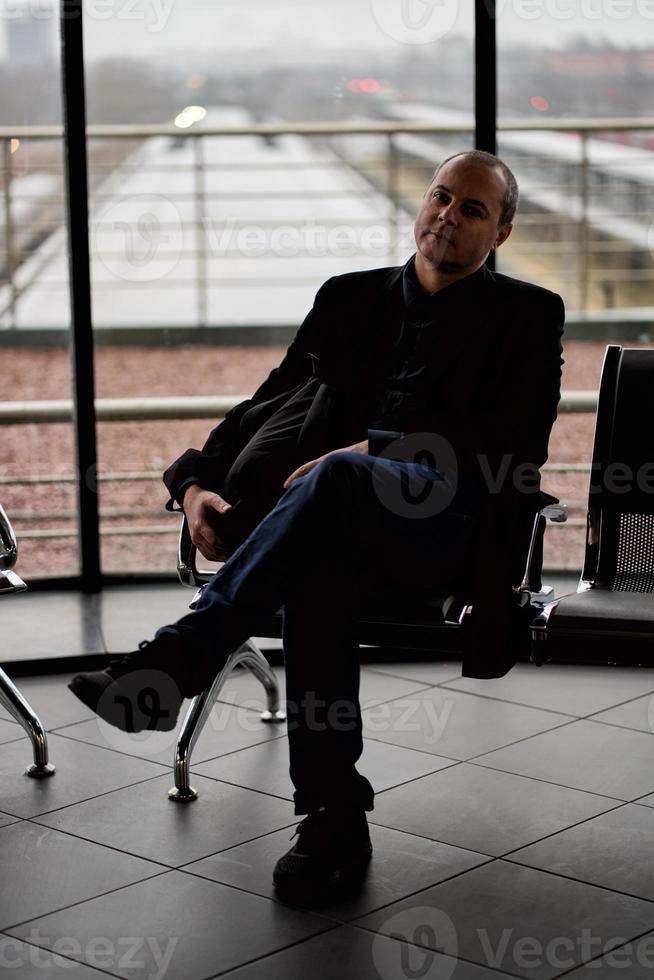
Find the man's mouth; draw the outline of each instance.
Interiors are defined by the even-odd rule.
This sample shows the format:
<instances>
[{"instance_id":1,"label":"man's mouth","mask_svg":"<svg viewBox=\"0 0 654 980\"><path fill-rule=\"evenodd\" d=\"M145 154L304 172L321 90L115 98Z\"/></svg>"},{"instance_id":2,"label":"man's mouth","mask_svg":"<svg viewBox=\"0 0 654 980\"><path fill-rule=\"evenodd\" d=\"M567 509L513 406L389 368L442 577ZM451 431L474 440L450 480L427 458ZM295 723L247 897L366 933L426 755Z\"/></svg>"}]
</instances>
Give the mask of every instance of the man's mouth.
<instances>
[{"instance_id":1,"label":"man's mouth","mask_svg":"<svg viewBox=\"0 0 654 980\"><path fill-rule=\"evenodd\" d=\"M445 242L450 244L454 244L452 239L440 232L430 232L435 238L437 240Z\"/></svg>"}]
</instances>

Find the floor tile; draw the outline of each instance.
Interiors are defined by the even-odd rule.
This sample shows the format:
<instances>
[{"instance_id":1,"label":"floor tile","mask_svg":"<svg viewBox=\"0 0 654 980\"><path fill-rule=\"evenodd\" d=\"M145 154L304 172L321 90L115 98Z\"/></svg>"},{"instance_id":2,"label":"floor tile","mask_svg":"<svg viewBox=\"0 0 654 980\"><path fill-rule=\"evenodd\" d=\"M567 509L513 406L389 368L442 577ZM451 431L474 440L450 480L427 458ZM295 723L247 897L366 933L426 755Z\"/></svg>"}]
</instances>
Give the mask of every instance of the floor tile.
<instances>
[{"instance_id":1,"label":"floor tile","mask_svg":"<svg viewBox=\"0 0 654 980\"><path fill-rule=\"evenodd\" d=\"M542 779L552 782L628 801L654 791L654 739L650 735L590 721L577 721L562 728L532 737L525 741L478 757L474 763Z\"/></svg>"},{"instance_id":2,"label":"floor tile","mask_svg":"<svg viewBox=\"0 0 654 980\"><path fill-rule=\"evenodd\" d=\"M47 976L48 980L86 980L107 980L107 974L76 962L55 952L45 950L14 937L0 935L0 963L13 980L35 980L36 977ZM57 948L65 948L67 943L59 941Z\"/></svg>"},{"instance_id":3,"label":"floor tile","mask_svg":"<svg viewBox=\"0 0 654 980\"><path fill-rule=\"evenodd\" d=\"M57 769L54 775L44 779L34 779L24 775L25 766L33 760L27 739L5 745L0 754L0 795L3 811L21 817L30 817L66 806L160 774L165 768L150 761L129 758L114 752L51 734L48 738L50 759Z\"/></svg>"},{"instance_id":4,"label":"floor tile","mask_svg":"<svg viewBox=\"0 0 654 980\"><path fill-rule=\"evenodd\" d=\"M77 940L81 948L80 955L72 957L84 961L97 938L103 936L105 942L102 968L114 975L132 980L155 976L171 980L200 980L303 940L333 926L331 921L308 912L286 908L277 903L192 875L172 870L166 874L36 920L11 932L24 939L31 930L42 937L66 936Z\"/></svg>"},{"instance_id":5,"label":"floor tile","mask_svg":"<svg viewBox=\"0 0 654 980\"><path fill-rule=\"evenodd\" d=\"M24 729L18 723L3 719L0 719L0 744L12 741L19 738L23 738L27 740L28 737Z\"/></svg>"},{"instance_id":6,"label":"floor tile","mask_svg":"<svg viewBox=\"0 0 654 980\"><path fill-rule=\"evenodd\" d=\"M4 930L11 926L112 890L159 873L163 870L160 866L54 830L23 821L0 829L0 865L3 871L0 889L0 928Z\"/></svg>"},{"instance_id":7,"label":"floor tile","mask_svg":"<svg viewBox=\"0 0 654 980\"><path fill-rule=\"evenodd\" d=\"M413 893L484 863L485 857L470 851L378 826L370 822L370 833L373 846L373 854L360 892L319 910L321 914L345 921L401 899ZM270 834L186 866L185 870L271 898L276 897L272 881L272 872L276 861L292 847L293 827Z\"/></svg>"},{"instance_id":8,"label":"floor tile","mask_svg":"<svg viewBox=\"0 0 654 980\"><path fill-rule=\"evenodd\" d=\"M628 939L650 930L654 921L654 904L500 860L496 860L357 920L355 924L396 936L399 925L406 934L421 935L425 946L432 948L437 944L443 952L493 968L536 980L548 980L596 955L597 947L585 954L583 943L589 933L603 944L620 936Z\"/></svg>"},{"instance_id":9,"label":"floor tile","mask_svg":"<svg viewBox=\"0 0 654 980\"><path fill-rule=\"evenodd\" d=\"M151 639L158 628L175 621L188 612L188 606L194 595L193 591L174 584L167 585L154 584L150 585L133 585L127 590L120 586L104 588L101 594L100 617L101 630L107 650L112 653L124 653L136 649L140 640ZM171 571L174 566L174 560L171 564Z\"/></svg>"},{"instance_id":10,"label":"floor tile","mask_svg":"<svg viewBox=\"0 0 654 980\"><path fill-rule=\"evenodd\" d=\"M465 763L461 763L377 796L373 818L378 823L491 855L497 856L595 815L619 804L603 797Z\"/></svg>"},{"instance_id":11,"label":"floor tile","mask_svg":"<svg viewBox=\"0 0 654 980\"><path fill-rule=\"evenodd\" d=\"M231 753L246 747L279 739L286 740L286 723L263 723L258 712L219 702L214 705L193 749L191 763L193 767L197 762ZM181 713L178 729L168 732L157 732L125 733L96 718L92 720L60 729L58 734L87 743L116 750L130 755L160 763L169 767L173 764L176 741L185 714ZM183 708L184 713L190 702L186 701Z\"/></svg>"},{"instance_id":12,"label":"floor tile","mask_svg":"<svg viewBox=\"0 0 654 980\"><path fill-rule=\"evenodd\" d=\"M432 663L428 662L410 662L408 654L407 662L402 661L391 663L376 664L368 669L375 672L432 686L461 677L461 661L453 661Z\"/></svg>"},{"instance_id":13,"label":"floor tile","mask_svg":"<svg viewBox=\"0 0 654 980\"><path fill-rule=\"evenodd\" d=\"M360 702L362 706L392 699L416 692L430 686L429 682L422 682L380 672L375 669L362 667L360 677ZM245 668L240 667L231 674L219 694L220 701L238 704L260 711L267 707L264 691L260 682ZM283 667L274 667L273 671L277 680L281 699L285 698L285 680Z\"/></svg>"},{"instance_id":14,"label":"floor tile","mask_svg":"<svg viewBox=\"0 0 654 980\"><path fill-rule=\"evenodd\" d=\"M15 684L36 714L47 731L66 725L94 717L93 713L80 702L66 686L72 675L57 674L45 676L16 678ZM12 718L7 709L0 707L0 713L3 718Z\"/></svg>"},{"instance_id":15,"label":"floor tile","mask_svg":"<svg viewBox=\"0 0 654 980\"><path fill-rule=\"evenodd\" d=\"M588 666L566 665L557 665L549 663L539 668L533 665L517 664L505 677L493 679L461 678L444 683L447 688L460 690L580 717L593 713L654 690L654 672L639 668L593 667L590 675Z\"/></svg>"},{"instance_id":16,"label":"floor tile","mask_svg":"<svg viewBox=\"0 0 654 980\"><path fill-rule=\"evenodd\" d=\"M614 980L621 978L632 980L650 980L654 975L654 933L650 933L637 940L614 947L603 956L586 965L574 970L566 975L566 980Z\"/></svg>"},{"instance_id":17,"label":"floor tile","mask_svg":"<svg viewBox=\"0 0 654 980\"><path fill-rule=\"evenodd\" d=\"M271 977L287 980L333 980L337 977L341 980L405 980L410 977L439 980L507 980L507 974L459 961L380 934L376 935L358 928L345 925L228 973L227 980L267 980Z\"/></svg>"},{"instance_id":18,"label":"floor tile","mask_svg":"<svg viewBox=\"0 0 654 980\"><path fill-rule=\"evenodd\" d=\"M569 717L552 712L510 704L444 688L430 688L363 712L364 736L455 759L464 760L494 748L502 746L569 721Z\"/></svg>"},{"instance_id":19,"label":"floor tile","mask_svg":"<svg viewBox=\"0 0 654 980\"><path fill-rule=\"evenodd\" d=\"M627 702L594 715L591 720L654 734L654 695L650 694Z\"/></svg>"},{"instance_id":20,"label":"floor tile","mask_svg":"<svg viewBox=\"0 0 654 980\"><path fill-rule=\"evenodd\" d=\"M73 592L28 592L0 601L0 633L7 643L3 656L6 661L63 657L105 651L99 626L99 597Z\"/></svg>"},{"instance_id":21,"label":"floor tile","mask_svg":"<svg viewBox=\"0 0 654 980\"><path fill-rule=\"evenodd\" d=\"M173 866L187 863L228 847L291 824L294 819L294 808L285 801L195 775L192 782L200 794L197 800L187 803L171 801L166 794L172 782L166 775L38 818L40 823L146 858Z\"/></svg>"},{"instance_id":22,"label":"floor tile","mask_svg":"<svg viewBox=\"0 0 654 980\"><path fill-rule=\"evenodd\" d=\"M0 827L3 827L16 822L21 818L19 818L8 814L0 813Z\"/></svg>"},{"instance_id":23,"label":"floor tile","mask_svg":"<svg viewBox=\"0 0 654 980\"><path fill-rule=\"evenodd\" d=\"M294 789L289 773L289 756L288 739L283 739L250 748L200 764L193 769L204 775L292 800ZM452 760L364 738L364 752L356 768L368 778L376 792L405 783L446 766L453 765Z\"/></svg>"},{"instance_id":24,"label":"floor tile","mask_svg":"<svg viewBox=\"0 0 654 980\"><path fill-rule=\"evenodd\" d=\"M627 804L511 854L510 860L644 898L654 901L654 864L643 857L654 854L654 811L647 807Z\"/></svg>"}]
</instances>

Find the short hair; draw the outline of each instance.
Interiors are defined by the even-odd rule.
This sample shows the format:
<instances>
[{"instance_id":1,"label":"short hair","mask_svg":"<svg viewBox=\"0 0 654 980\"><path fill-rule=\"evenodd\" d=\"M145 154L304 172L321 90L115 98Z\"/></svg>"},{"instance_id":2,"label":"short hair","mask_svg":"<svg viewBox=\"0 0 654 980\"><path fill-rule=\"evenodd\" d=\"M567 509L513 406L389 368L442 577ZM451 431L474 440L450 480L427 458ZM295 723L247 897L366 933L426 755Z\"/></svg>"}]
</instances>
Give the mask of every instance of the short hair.
<instances>
[{"instance_id":1,"label":"short hair","mask_svg":"<svg viewBox=\"0 0 654 980\"><path fill-rule=\"evenodd\" d=\"M475 149L454 154L442 161L434 173L432 181L444 165L454 159L461 157L491 169L499 169L504 177L506 185L499 222L499 226L512 222L518 206L519 198L519 189L515 176L506 164L498 157L486 151Z\"/></svg>"}]
</instances>

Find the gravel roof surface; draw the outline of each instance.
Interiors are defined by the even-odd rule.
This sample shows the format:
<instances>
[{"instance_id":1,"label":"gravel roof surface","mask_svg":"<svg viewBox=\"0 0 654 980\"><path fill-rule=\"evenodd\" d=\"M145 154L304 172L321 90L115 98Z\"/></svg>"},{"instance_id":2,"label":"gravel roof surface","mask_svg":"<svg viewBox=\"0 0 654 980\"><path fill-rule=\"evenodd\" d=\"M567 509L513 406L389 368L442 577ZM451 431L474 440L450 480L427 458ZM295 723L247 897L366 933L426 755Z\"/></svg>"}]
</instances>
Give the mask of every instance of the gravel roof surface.
<instances>
[{"instance_id":1,"label":"gravel roof surface","mask_svg":"<svg viewBox=\"0 0 654 980\"><path fill-rule=\"evenodd\" d=\"M27 577L77 573L74 487L63 479L74 471L72 426L68 424L32 424L3 427L0 478L12 480L45 476L55 477L54 482L29 485L0 485L0 501L10 515L20 539L19 571ZM167 348L98 348L96 352L96 395L102 397L250 394L284 355L282 347L194 347ZM162 510L167 496L162 483L157 479L100 482L100 503L104 531L127 530L133 533L102 535L102 558L104 570L114 572L174 570L178 519ZM98 427L99 473L160 472L188 446L201 446L214 423L208 420L102 423ZM70 369L68 351L3 349L1 356L5 377L11 379L11 393L2 395L5 400L60 399L70 397ZM595 416L561 414L555 424L550 442L550 463L590 463ZM566 346L563 389L597 389L605 347L603 342L570 342ZM552 567L582 567L584 528L551 526L546 537L545 565ZM543 487L569 505L571 518L584 518L587 493L587 473L545 473ZM69 531L69 537L26 537L36 531ZM157 533L143 535L134 529L150 527Z\"/></svg>"}]
</instances>

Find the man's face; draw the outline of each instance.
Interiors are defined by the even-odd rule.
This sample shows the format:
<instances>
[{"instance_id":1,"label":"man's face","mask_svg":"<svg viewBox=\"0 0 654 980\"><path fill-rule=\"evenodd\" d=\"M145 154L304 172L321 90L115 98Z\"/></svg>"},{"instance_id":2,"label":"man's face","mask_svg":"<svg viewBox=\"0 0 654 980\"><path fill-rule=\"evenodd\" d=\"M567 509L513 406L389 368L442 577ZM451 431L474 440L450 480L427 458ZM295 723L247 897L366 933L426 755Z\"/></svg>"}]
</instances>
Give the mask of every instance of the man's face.
<instances>
[{"instance_id":1,"label":"man's face","mask_svg":"<svg viewBox=\"0 0 654 980\"><path fill-rule=\"evenodd\" d=\"M499 225L506 185L501 171L472 162L463 157L457 157L440 168L427 191L415 223L415 238L418 252L431 267L441 272L462 275L471 274L482 265L491 249L506 240L511 230L511 224Z\"/></svg>"}]
</instances>

